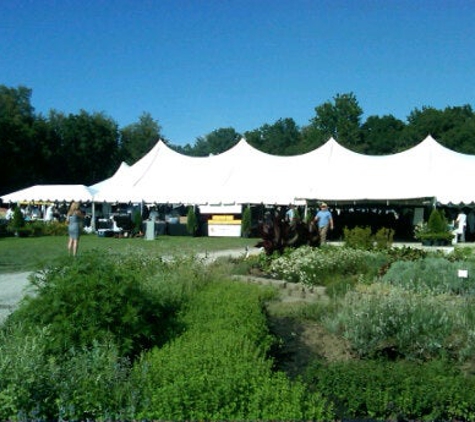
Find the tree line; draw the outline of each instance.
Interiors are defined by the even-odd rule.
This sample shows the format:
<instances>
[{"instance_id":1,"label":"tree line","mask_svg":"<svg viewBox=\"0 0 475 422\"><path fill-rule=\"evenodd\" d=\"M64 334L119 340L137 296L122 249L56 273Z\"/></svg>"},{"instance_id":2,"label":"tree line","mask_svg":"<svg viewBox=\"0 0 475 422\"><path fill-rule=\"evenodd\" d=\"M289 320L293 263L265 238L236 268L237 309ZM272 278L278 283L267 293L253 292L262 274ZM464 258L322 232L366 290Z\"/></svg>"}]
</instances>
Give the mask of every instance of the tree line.
<instances>
[{"instance_id":1,"label":"tree line","mask_svg":"<svg viewBox=\"0 0 475 422\"><path fill-rule=\"evenodd\" d=\"M193 156L203 156L220 153L232 147L243 137L254 147L266 153L285 156L306 153L322 145L331 137L335 138L340 144L356 152L372 155L382 155L396 153L411 147L422 141L429 134L445 146L461 153L475 154L475 114L470 105L455 106L442 109L427 106L412 110L404 122L390 114L381 116L372 115L363 120L364 113L354 93L338 94L314 109L315 114L306 125L299 127L292 117L281 118L274 122L240 133L233 128L219 128L202 137L197 137L194 144L174 145L162 135L162 128L149 112L143 112L136 122L121 128L113 118L103 113L81 110L76 114L67 114L53 109L46 115L36 113L31 103L32 90L26 86L10 87L0 85L0 167L3 172L0 195L36 184L60 183L90 185L111 176L122 162L133 164L150 150L159 138L178 152Z\"/></svg>"}]
</instances>

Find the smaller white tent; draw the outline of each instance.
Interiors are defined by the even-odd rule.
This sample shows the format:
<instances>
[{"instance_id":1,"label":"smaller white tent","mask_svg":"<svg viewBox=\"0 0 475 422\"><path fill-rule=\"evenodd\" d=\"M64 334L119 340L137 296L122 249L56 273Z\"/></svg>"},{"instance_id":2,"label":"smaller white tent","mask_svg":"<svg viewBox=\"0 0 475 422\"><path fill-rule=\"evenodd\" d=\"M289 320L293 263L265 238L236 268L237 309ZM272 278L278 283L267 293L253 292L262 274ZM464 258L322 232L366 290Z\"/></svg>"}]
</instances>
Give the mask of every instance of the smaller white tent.
<instances>
[{"instance_id":1,"label":"smaller white tent","mask_svg":"<svg viewBox=\"0 0 475 422\"><path fill-rule=\"evenodd\" d=\"M46 202L65 201L69 202L74 201L79 201L83 202L92 201L93 196L89 188L84 185L74 185L60 184L58 185L36 185L5 195L0 198L4 203L33 202Z\"/></svg>"}]
</instances>

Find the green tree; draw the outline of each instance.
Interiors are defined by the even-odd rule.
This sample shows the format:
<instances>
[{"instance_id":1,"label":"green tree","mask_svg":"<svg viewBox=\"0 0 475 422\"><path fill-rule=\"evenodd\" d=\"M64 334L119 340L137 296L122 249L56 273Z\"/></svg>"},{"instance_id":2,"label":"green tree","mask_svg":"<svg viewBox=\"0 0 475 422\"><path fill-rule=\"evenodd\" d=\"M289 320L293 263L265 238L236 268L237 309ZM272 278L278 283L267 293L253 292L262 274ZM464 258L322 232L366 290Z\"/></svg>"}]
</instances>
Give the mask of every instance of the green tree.
<instances>
[{"instance_id":1,"label":"green tree","mask_svg":"<svg viewBox=\"0 0 475 422\"><path fill-rule=\"evenodd\" d=\"M188 155L205 157L211 154L219 154L229 149L238 143L242 136L234 128L231 127L227 128L220 128L210 133L203 137L198 137L194 147L186 146L184 150Z\"/></svg>"},{"instance_id":2,"label":"green tree","mask_svg":"<svg viewBox=\"0 0 475 422\"><path fill-rule=\"evenodd\" d=\"M470 105L463 105L465 106L450 107L440 110L433 107L423 107L420 109L414 109L408 117L408 124L404 133L404 139L406 143L406 147L410 147L420 142L429 135L445 146L459 152L468 153L474 153L475 149L475 134L473 130L475 126L475 116Z\"/></svg>"},{"instance_id":3,"label":"green tree","mask_svg":"<svg viewBox=\"0 0 475 422\"><path fill-rule=\"evenodd\" d=\"M383 155L398 152L401 139L405 127L405 123L391 115L386 115L384 116L369 116L361 128L362 134L362 143L361 147L358 151L365 154L374 155Z\"/></svg>"},{"instance_id":4,"label":"green tree","mask_svg":"<svg viewBox=\"0 0 475 422\"><path fill-rule=\"evenodd\" d=\"M328 138L332 137L342 144L354 149L360 144L361 133L360 132L360 122L363 111L353 93L346 94L338 94L334 97L333 102L328 101L315 108L316 115L310 122L318 132Z\"/></svg>"},{"instance_id":5,"label":"green tree","mask_svg":"<svg viewBox=\"0 0 475 422\"><path fill-rule=\"evenodd\" d=\"M78 114L71 114L67 116L62 113L52 110L49 115L48 122L50 126L49 142L57 148L57 154L52 160L57 163L59 156L64 161L61 165L63 172L62 177L56 182L67 183L77 183L90 185L111 175L117 168L120 162L118 152L118 127L116 122L102 113L95 113L91 114L83 110Z\"/></svg>"},{"instance_id":6,"label":"green tree","mask_svg":"<svg viewBox=\"0 0 475 422\"><path fill-rule=\"evenodd\" d=\"M329 140L328 136L312 124L302 127L301 132L302 143L301 146L301 153L309 152L319 147Z\"/></svg>"},{"instance_id":7,"label":"green tree","mask_svg":"<svg viewBox=\"0 0 475 422\"><path fill-rule=\"evenodd\" d=\"M252 224L252 215L250 206L248 204L244 210L242 215L241 230L241 236L246 238L250 236Z\"/></svg>"},{"instance_id":8,"label":"green tree","mask_svg":"<svg viewBox=\"0 0 475 422\"><path fill-rule=\"evenodd\" d=\"M256 148L264 152L276 155L294 155L300 153L302 148L301 141L301 135L300 130L292 118L286 118L284 119L279 119L273 125L265 124L256 130L245 133L246 140Z\"/></svg>"},{"instance_id":9,"label":"green tree","mask_svg":"<svg viewBox=\"0 0 475 422\"><path fill-rule=\"evenodd\" d=\"M162 138L161 131L161 127L158 122L159 121L154 120L150 113L144 112L139 118L139 122L127 126L120 130L120 150L121 160L131 164L135 163L139 159L143 157L156 143L160 139Z\"/></svg>"},{"instance_id":10,"label":"green tree","mask_svg":"<svg viewBox=\"0 0 475 422\"><path fill-rule=\"evenodd\" d=\"M32 170L36 159L34 139L34 131L33 126L35 119L34 110L30 102L32 90L22 86L15 88L10 88L0 84L0 167L2 170L2 181L0 189L0 194L9 192L32 184L34 177Z\"/></svg>"},{"instance_id":11,"label":"green tree","mask_svg":"<svg viewBox=\"0 0 475 422\"><path fill-rule=\"evenodd\" d=\"M193 236L197 233L198 227L198 222L194 207L189 205L187 213L187 222L186 226L187 230L188 233Z\"/></svg>"}]
</instances>

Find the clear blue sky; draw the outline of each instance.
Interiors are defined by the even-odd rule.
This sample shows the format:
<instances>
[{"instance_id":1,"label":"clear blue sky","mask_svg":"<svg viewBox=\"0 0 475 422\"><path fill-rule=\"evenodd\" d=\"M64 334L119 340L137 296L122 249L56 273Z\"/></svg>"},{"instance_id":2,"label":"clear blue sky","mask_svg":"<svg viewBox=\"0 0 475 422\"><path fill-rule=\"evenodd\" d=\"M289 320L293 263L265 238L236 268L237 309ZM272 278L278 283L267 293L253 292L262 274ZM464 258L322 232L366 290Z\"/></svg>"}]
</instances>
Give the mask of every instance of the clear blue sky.
<instances>
[{"instance_id":1,"label":"clear blue sky","mask_svg":"<svg viewBox=\"0 0 475 422\"><path fill-rule=\"evenodd\" d=\"M392 114L403 121L413 109L428 106L441 108L475 103L475 1L469 0L198 0L0 0L0 84L12 87L23 85L33 89L32 104L38 113L47 114L50 109L76 114L82 109L91 112L102 112L116 120L120 127L136 122L143 112L149 112L161 125L163 135L174 144L194 144L197 138L219 128L232 127L242 133L290 116L300 126L306 125L315 114L314 108L338 94L354 92L365 116Z\"/></svg>"}]
</instances>

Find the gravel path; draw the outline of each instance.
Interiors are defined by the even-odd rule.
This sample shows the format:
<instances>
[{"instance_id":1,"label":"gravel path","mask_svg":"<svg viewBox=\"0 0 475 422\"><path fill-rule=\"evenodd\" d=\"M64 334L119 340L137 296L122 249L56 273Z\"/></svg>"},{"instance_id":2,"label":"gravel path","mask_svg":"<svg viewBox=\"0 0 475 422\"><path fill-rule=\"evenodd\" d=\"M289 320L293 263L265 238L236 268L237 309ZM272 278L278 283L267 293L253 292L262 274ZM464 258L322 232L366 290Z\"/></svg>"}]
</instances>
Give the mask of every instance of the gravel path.
<instances>
[{"instance_id":1,"label":"gravel path","mask_svg":"<svg viewBox=\"0 0 475 422\"><path fill-rule=\"evenodd\" d=\"M8 315L12 312L19 301L25 294L29 285L28 277L31 272L20 272L22 273L0 274L0 323L2 323Z\"/></svg>"}]
</instances>

